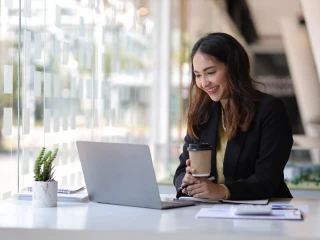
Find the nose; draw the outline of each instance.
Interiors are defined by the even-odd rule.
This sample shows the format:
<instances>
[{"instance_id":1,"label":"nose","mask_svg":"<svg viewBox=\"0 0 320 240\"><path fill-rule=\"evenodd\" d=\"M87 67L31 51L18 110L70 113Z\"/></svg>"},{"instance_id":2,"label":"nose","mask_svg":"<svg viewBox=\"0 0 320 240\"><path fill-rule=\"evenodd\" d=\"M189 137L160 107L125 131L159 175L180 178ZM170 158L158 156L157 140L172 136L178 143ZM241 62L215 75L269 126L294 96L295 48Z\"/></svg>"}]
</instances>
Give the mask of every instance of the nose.
<instances>
[{"instance_id":1,"label":"nose","mask_svg":"<svg viewBox=\"0 0 320 240\"><path fill-rule=\"evenodd\" d=\"M203 77L202 81L202 85L204 88L208 87L210 83L207 79L206 77Z\"/></svg>"}]
</instances>

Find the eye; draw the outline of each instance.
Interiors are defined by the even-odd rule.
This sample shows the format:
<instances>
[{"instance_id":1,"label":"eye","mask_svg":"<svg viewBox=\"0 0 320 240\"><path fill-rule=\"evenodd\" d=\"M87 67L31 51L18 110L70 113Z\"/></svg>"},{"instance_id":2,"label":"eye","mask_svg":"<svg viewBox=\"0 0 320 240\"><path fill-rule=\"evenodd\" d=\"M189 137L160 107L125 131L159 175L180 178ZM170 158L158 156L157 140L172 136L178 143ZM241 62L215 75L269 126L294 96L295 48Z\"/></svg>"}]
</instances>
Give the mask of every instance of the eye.
<instances>
[{"instance_id":1,"label":"eye","mask_svg":"<svg viewBox=\"0 0 320 240\"><path fill-rule=\"evenodd\" d=\"M216 73L215 71L213 72L208 72L208 75L212 75Z\"/></svg>"},{"instance_id":2,"label":"eye","mask_svg":"<svg viewBox=\"0 0 320 240\"><path fill-rule=\"evenodd\" d=\"M195 75L196 78L198 78L202 75Z\"/></svg>"}]
</instances>

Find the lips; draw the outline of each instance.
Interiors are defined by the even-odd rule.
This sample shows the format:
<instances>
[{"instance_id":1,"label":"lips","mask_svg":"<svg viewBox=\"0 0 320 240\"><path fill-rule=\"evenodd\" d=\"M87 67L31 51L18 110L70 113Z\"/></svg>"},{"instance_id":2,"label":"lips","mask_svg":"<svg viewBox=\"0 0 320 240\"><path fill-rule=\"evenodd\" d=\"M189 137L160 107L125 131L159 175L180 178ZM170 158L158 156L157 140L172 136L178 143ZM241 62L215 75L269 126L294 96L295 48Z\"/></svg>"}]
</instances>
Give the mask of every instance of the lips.
<instances>
[{"instance_id":1,"label":"lips","mask_svg":"<svg viewBox=\"0 0 320 240\"><path fill-rule=\"evenodd\" d=\"M206 89L206 92L211 95L217 92L219 87L220 86L218 86L208 89Z\"/></svg>"}]
</instances>

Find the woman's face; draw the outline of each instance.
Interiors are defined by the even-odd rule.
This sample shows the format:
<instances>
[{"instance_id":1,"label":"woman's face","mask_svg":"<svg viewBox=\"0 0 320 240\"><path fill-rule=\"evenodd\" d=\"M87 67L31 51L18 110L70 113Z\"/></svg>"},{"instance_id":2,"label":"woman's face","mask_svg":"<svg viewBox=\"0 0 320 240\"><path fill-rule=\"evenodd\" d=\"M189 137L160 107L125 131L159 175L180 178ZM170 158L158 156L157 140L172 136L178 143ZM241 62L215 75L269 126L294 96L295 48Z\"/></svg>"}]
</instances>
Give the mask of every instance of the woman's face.
<instances>
[{"instance_id":1,"label":"woman's face","mask_svg":"<svg viewBox=\"0 0 320 240\"><path fill-rule=\"evenodd\" d=\"M207 93L213 101L218 102L216 101L220 101L224 107L227 101L228 101L229 93L228 81L227 68L225 64L221 62L215 60L207 55L198 52L194 55L193 62L194 72L196 79L196 85L201 89Z\"/></svg>"}]
</instances>

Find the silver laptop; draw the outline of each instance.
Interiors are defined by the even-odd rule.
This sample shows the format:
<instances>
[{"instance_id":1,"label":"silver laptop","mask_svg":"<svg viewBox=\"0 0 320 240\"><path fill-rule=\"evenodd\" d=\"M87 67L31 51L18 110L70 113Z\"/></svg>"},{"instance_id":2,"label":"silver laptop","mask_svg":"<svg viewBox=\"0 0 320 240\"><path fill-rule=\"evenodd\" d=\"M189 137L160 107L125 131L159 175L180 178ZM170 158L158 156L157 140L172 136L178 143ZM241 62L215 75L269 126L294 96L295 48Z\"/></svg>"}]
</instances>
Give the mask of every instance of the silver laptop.
<instances>
[{"instance_id":1,"label":"silver laptop","mask_svg":"<svg viewBox=\"0 0 320 240\"><path fill-rule=\"evenodd\" d=\"M163 209L181 207L194 205L194 202L177 200L161 201L152 162L150 151L148 145L143 145L116 143L77 141L77 146L84 177L90 200L95 202L131 206L158 209Z\"/></svg>"}]
</instances>

